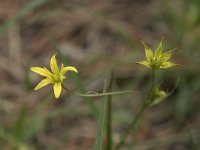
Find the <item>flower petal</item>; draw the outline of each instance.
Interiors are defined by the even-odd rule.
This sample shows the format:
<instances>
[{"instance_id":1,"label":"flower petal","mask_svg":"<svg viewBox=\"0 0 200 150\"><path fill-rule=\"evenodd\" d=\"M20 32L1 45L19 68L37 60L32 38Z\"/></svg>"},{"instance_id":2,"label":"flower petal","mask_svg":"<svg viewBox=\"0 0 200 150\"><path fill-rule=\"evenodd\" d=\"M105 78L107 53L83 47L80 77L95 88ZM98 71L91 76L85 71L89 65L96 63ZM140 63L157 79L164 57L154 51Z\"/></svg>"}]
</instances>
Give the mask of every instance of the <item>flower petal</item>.
<instances>
[{"instance_id":1,"label":"flower petal","mask_svg":"<svg viewBox=\"0 0 200 150\"><path fill-rule=\"evenodd\" d=\"M35 90L37 90L53 82L48 78L47 78L45 79L44 79L41 81L39 83L34 89Z\"/></svg>"},{"instance_id":2,"label":"flower petal","mask_svg":"<svg viewBox=\"0 0 200 150\"><path fill-rule=\"evenodd\" d=\"M168 68L178 65L171 62L163 62L160 67L161 68L165 69Z\"/></svg>"},{"instance_id":3,"label":"flower petal","mask_svg":"<svg viewBox=\"0 0 200 150\"><path fill-rule=\"evenodd\" d=\"M53 73L55 74L59 73L59 70L56 59L56 54L54 54L51 58L50 62L50 66Z\"/></svg>"},{"instance_id":4,"label":"flower petal","mask_svg":"<svg viewBox=\"0 0 200 150\"><path fill-rule=\"evenodd\" d=\"M55 98L58 98L60 96L62 88L61 83L62 82L57 82L56 84L55 82L53 89L54 87L54 92Z\"/></svg>"},{"instance_id":5,"label":"flower petal","mask_svg":"<svg viewBox=\"0 0 200 150\"><path fill-rule=\"evenodd\" d=\"M155 58L158 60L160 60L162 53L162 40L161 40L157 48L156 49L155 54Z\"/></svg>"},{"instance_id":6,"label":"flower petal","mask_svg":"<svg viewBox=\"0 0 200 150\"><path fill-rule=\"evenodd\" d=\"M64 67L64 64L62 62L61 67L61 71Z\"/></svg>"},{"instance_id":7,"label":"flower petal","mask_svg":"<svg viewBox=\"0 0 200 150\"><path fill-rule=\"evenodd\" d=\"M32 71L38 74L46 77L51 78L52 74L50 71L45 68L37 67L31 67L31 71Z\"/></svg>"},{"instance_id":8,"label":"flower petal","mask_svg":"<svg viewBox=\"0 0 200 150\"><path fill-rule=\"evenodd\" d=\"M149 61L153 58L153 52L151 48L149 47L142 41L143 46L144 44L145 50L146 59Z\"/></svg>"},{"instance_id":9,"label":"flower petal","mask_svg":"<svg viewBox=\"0 0 200 150\"><path fill-rule=\"evenodd\" d=\"M73 71L77 73L78 73L77 69L76 68L71 66L66 66L68 67L62 67L61 73L62 77L67 71Z\"/></svg>"},{"instance_id":10,"label":"flower petal","mask_svg":"<svg viewBox=\"0 0 200 150\"><path fill-rule=\"evenodd\" d=\"M152 68L149 62L147 61L143 61L139 62L135 62L137 63L145 66L149 68Z\"/></svg>"},{"instance_id":11,"label":"flower petal","mask_svg":"<svg viewBox=\"0 0 200 150\"><path fill-rule=\"evenodd\" d=\"M170 52L166 52L162 54L161 59L160 61L163 62L165 62L169 60L171 56L171 53Z\"/></svg>"}]
</instances>

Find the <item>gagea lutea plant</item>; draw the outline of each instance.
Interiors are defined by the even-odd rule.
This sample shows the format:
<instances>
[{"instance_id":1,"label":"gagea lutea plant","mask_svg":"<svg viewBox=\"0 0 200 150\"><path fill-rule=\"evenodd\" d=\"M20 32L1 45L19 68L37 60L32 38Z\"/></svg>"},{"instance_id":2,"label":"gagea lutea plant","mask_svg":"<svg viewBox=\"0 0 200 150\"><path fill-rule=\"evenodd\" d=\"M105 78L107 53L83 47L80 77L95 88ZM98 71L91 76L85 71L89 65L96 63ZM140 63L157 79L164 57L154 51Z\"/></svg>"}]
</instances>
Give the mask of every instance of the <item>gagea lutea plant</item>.
<instances>
[{"instance_id":1,"label":"gagea lutea plant","mask_svg":"<svg viewBox=\"0 0 200 150\"><path fill-rule=\"evenodd\" d=\"M124 145L126 140L128 136L135 127L137 123L146 109L151 106L159 103L169 95L168 93L160 89L160 85L156 83L156 72L161 69L167 69L175 66L178 65L170 61L171 56L173 50L163 52L163 44L162 39L155 50L153 50L149 47L143 42L142 43L144 46L146 60L141 61L137 62L136 63L140 64L150 69L151 71L151 85L149 91L149 92L146 98L143 102L143 105L141 109L128 127L127 129L121 137L119 143L115 146L114 150L119 150ZM56 54L55 54L51 57L50 61L50 65L51 71L44 67L32 67L31 70L32 71L40 75L46 77L35 87L35 91L49 84L53 84L53 89L55 97L55 98L59 98L62 90L62 87L67 92L78 96L87 97L108 96L121 94L134 93L138 93L138 91L121 91L105 93L99 93L93 92L92 94L90 93L79 93L72 91L65 86L63 84L63 80L67 77L65 76L66 72L71 71L77 73L78 73L77 69L75 67L71 66L66 66L65 67L63 63L59 69L56 58ZM105 143L108 144L106 147L113 147L112 144L112 138L109 138L109 142ZM111 116L112 112L109 109L106 114L106 115ZM111 130L107 131L107 135L111 136ZM111 129L111 122L109 126L106 127ZM108 118L110 117L106 117L104 118ZM110 119L109 122L111 121ZM100 147L102 146L101 144Z\"/></svg>"}]
</instances>

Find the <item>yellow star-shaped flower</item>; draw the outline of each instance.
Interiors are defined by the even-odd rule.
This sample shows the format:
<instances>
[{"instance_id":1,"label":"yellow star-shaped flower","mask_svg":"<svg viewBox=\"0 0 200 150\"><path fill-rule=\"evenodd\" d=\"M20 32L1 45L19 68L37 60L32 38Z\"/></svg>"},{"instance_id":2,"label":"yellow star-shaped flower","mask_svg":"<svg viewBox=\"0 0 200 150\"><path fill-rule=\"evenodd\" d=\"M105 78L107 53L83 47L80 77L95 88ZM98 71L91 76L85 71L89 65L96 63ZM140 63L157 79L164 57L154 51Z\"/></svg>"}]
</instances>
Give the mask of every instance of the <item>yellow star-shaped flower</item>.
<instances>
[{"instance_id":1,"label":"yellow star-shaped flower","mask_svg":"<svg viewBox=\"0 0 200 150\"><path fill-rule=\"evenodd\" d=\"M60 96L62 88L62 83L65 78L65 73L68 71L73 71L77 73L78 73L77 69L75 67L69 66L65 67L63 63L61 66L61 69L59 69L57 63L56 58L56 54L54 54L51 59L50 62L50 67L52 72L50 72L47 68L35 67L31 67L31 71L32 71L42 76L47 77L41 81L35 88L34 90L37 90L51 83L52 84L54 84L53 88L55 97L58 98Z\"/></svg>"},{"instance_id":2,"label":"yellow star-shaped flower","mask_svg":"<svg viewBox=\"0 0 200 150\"><path fill-rule=\"evenodd\" d=\"M162 40L161 40L158 46L155 51L155 52L143 42L142 42L144 46L145 50L146 59L145 61L137 62L138 63L143 65L149 68L157 70L155 69L164 69L172 67L178 64L175 64L169 61L169 60L171 57L171 51L165 52L163 54L162 49Z\"/></svg>"}]
</instances>

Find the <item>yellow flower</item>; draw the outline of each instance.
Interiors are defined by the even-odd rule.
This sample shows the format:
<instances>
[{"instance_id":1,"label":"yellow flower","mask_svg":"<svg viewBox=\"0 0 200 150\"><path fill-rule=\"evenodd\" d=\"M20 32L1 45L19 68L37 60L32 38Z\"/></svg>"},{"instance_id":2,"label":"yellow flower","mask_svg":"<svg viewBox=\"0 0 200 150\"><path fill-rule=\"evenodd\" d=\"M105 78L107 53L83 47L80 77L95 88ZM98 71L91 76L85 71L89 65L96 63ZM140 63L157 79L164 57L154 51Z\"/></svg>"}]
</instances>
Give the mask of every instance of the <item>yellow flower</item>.
<instances>
[{"instance_id":1,"label":"yellow flower","mask_svg":"<svg viewBox=\"0 0 200 150\"><path fill-rule=\"evenodd\" d=\"M61 69L59 69L57 63L56 58L56 54L54 54L51 59L50 62L50 67L52 72L50 72L47 68L35 67L31 67L31 71L32 71L42 76L47 77L41 81L35 88L34 90L37 90L51 83L52 84L54 84L53 88L55 97L58 98L60 96L62 88L62 83L65 78L66 78L64 74L68 71L73 71L77 73L78 73L77 69L75 67L69 66L65 67L63 63L61 66Z\"/></svg>"},{"instance_id":2,"label":"yellow flower","mask_svg":"<svg viewBox=\"0 0 200 150\"><path fill-rule=\"evenodd\" d=\"M172 67L178 64L175 64L169 61L169 60L171 57L171 51L165 52L163 54L162 49L162 40L161 40L158 46L155 51L155 52L154 54L153 50L146 45L144 44L146 43L142 42L144 46L145 50L146 60L144 60L146 61L136 62L143 65L149 68L154 69L164 69Z\"/></svg>"}]
</instances>

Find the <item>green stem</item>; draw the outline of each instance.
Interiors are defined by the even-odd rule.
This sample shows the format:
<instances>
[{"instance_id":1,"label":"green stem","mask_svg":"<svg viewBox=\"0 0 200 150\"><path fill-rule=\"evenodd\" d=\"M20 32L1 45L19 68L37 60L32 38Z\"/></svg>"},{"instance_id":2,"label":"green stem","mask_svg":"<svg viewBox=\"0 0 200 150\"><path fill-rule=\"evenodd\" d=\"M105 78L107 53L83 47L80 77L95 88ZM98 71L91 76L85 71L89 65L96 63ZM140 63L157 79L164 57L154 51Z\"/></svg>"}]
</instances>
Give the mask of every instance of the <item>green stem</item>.
<instances>
[{"instance_id":1,"label":"green stem","mask_svg":"<svg viewBox=\"0 0 200 150\"><path fill-rule=\"evenodd\" d=\"M106 135L107 139L106 148L108 150L112 150L112 127L111 129L112 125L112 113L111 115L112 107L112 102L111 95L108 96L107 105L107 128Z\"/></svg>"},{"instance_id":2,"label":"green stem","mask_svg":"<svg viewBox=\"0 0 200 150\"><path fill-rule=\"evenodd\" d=\"M124 144L130 132L133 128L135 128L136 125L144 112L146 110L147 106L148 105L143 105L142 109L141 109L133 120L124 134L121 138L120 142L119 143L116 147L115 150L119 150Z\"/></svg>"},{"instance_id":3,"label":"green stem","mask_svg":"<svg viewBox=\"0 0 200 150\"><path fill-rule=\"evenodd\" d=\"M70 90L66 87L63 85L62 84L63 89L64 89L71 94L83 97L98 97L112 95L129 94L127 93L138 93L138 91L119 91L115 92L101 93L87 94L83 94L74 92Z\"/></svg>"},{"instance_id":4,"label":"green stem","mask_svg":"<svg viewBox=\"0 0 200 150\"><path fill-rule=\"evenodd\" d=\"M152 69L151 80L151 85L149 94L146 100L145 100L143 105L141 109L133 120L129 126L127 130L122 137L118 145L116 146L115 150L119 150L124 144L131 130L135 129L135 127L137 123L146 109L147 108L148 108L152 101L152 99L154 94L155 86L155 69Z\"/></svg>"},{"instance_id":5,"label":"green stem","mask_svg":"<svg viewBox=\"0 0 200 150\"><path fill-rule=\"evenodd\" d=\"M154 94L155 88L155 69L152 69L151 76L151 81L150 92L148 97L145 102L145 105L150 105L152 102Z\"/></svg>"},{"instance_id":6,"label":"green stem","mask_svg":"<svg viewBox=\"0 0 200 150\"><path fill-rule=\"evenodd\" d=\"M106 115L107 119L106 126L106 144L105 146L106 150L112 150L112 95L109 95L107 100ZM114 74L112 69L110 80L110 82L108 87L108 91L109 93L112 89L112 87L114 79Z\"/></svg>"},{"instance_id":7,"label":"green stem","mask_svg":"<svg viewBox=\"0 0 200 150\"><path fill-rule=\"evenodd\" d=\"M151 85L151 89L150 89L152 93L154 91L155 81L155 69L152 69L152 72L151 79L152 77L151 81L152 79Z\"/></svg>"}]
</instances>

